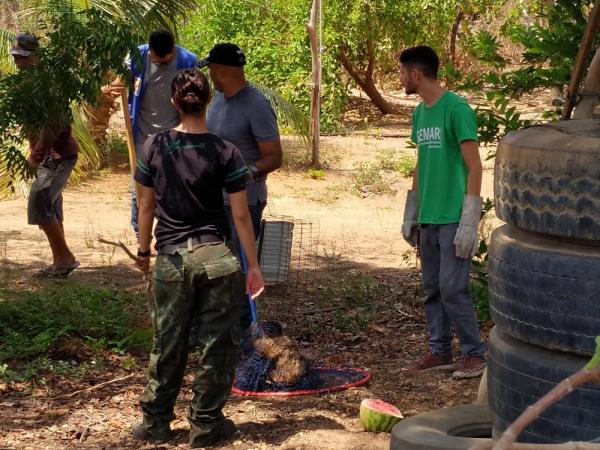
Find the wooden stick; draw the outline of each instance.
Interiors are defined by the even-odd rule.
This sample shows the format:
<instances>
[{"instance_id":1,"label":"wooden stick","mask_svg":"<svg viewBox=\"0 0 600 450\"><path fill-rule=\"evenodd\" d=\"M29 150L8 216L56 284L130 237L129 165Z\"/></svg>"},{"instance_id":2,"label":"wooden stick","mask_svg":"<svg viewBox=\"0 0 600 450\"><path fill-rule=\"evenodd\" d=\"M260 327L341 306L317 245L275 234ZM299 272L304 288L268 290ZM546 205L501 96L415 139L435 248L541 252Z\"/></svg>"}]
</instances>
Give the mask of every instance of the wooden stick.
<instances>
[{"instance_id":1,"label":"wooden stick","mask_svg":"<svg viewBox=\"0 0 600 450\"><path fill-rule=\"evenodd\" d=\"M135 147L135 143L133 134L133 130L131 118L129 114L128 107L127 91L125 88L122 93L121 102L122 100L122 106L125 123L126 134L131 175L133 179L137 165L137 156ZM135 185L136 193L136 200L137 206L139 206L140 188L138 183L136 181Z\"/></svg>"},{"instance_id":2,"label":"wooden stick","mask_svg":"<svg viewBox=\"0 0 600 450\"><path fill-rule=\"evenodd\" d=\"M582 77L585 69L584 65L592 46L600 25L600 0L596 0L593 8L589 16L577 56L575 62L570 81L567 90L566 101L563 108L562 119L569 119L577 98Z\"/></svg>"},{"instance_id":3,"label":"wooden stick","mask_svg":"<svg viewBox=\"0 0 600 450\"><path fill-rule=\"evenodd\" d=\"M116 242L107 240L98 235L97 239L101 243L118 247L124 250L127 255L137 264L139 259L127 248L127 246L120 241ZM151 316L153 308L152 287L152 279L149 275L146 279L147 281L146 285L145 294L146 303L149 315Z\"/></svg>"},{"instance_id":4,"label":"wooden stick","mask_svg":"<svg viewBox=\"0 0 600 450\"><path fill-rule=\"evenodd\" d=\"M585 79L582 86L580 94L580 99L573 114L573 119L592 119L594 110L600 96L600 49L598 49L595 54L591 62Z\"/></svg>"},{"instance_id":5,"label":"wooden stick","mask_svg":"<svg viewBox=\"0 0 600 450\"><path fill-rule=\"evenodd\" d=\"M120 241L116 242L107 240L103 238L100 236L97 237L98 242L105 244L114 246L119 247L135 262L137 263L138 262L138 258L127 248L127 246Z\"/></svg>"},{"instance_id":6,"label":"wooden stick","mask_svg":"<svg viewBox=\"0 0 600 450\"><path fill-rule=\"evenodd\" d=\"M305 26L307 30L311 50L312 74L311 120L312 156L311 167L320 168L320 119L321 97L321 71L320 46L318 28L321 22L321 0L313 0L311 10L309 22Z\"/></svg>"},{"instance_id":7,"label":"wooden stick","mask_svg":"<svg viewBox=\"0 0 600 450\"><path fill-rule=\"evenodd\" d=\"M126 376L107 381L90 387L72 392L72 393L52 398L51 400L55 400L60 399L69 398L81 393L85 392L89 392L98 389L107 385L111 384L128 379L134 376L133 373Z\"/></svg>"},{"instance_id":8,"label":"wooden stick","mask_svg":"<svg viewBox=\"0 0 600 450\"><path fill-rule=\"evenodd\" d=\"M81 434L81 435L79 439L79 444L82 444L84 440L85 440L89 433L90 427L88 426L87 425Z\"/></svg>"}]
</instances>

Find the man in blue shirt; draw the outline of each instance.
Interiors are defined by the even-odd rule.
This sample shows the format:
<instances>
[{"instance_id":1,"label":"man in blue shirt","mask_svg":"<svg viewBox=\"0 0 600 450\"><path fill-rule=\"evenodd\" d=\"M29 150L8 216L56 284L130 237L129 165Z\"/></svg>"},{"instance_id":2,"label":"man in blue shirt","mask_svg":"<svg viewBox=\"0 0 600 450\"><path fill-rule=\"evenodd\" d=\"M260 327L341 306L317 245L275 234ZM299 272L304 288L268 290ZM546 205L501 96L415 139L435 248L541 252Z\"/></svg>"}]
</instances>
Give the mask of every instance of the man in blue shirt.
<instances>
[{"instance_id":1,"label":"man in blue shirt","mask_svg":"<svg viewBox=\"0 0 600 450\"><path fill-rule=\"evenodd\" d=\"M167 30L156 30L150 34L148 43L138 47L141 58L130 57L127 62L132 74L132 83L129 90L128 109L132 123L135 147L138 154L148 136L174 128L179 122L179 115L171 103L171 82L178 70L195 68L197 64L197 58L195 54L182 47L175 44L174 34ZM131 223L137 237L137 202L135 189L132 189ZM120 80L115 80L107 91L119 96L124 88Z\"/></svg>"}]
</instances>

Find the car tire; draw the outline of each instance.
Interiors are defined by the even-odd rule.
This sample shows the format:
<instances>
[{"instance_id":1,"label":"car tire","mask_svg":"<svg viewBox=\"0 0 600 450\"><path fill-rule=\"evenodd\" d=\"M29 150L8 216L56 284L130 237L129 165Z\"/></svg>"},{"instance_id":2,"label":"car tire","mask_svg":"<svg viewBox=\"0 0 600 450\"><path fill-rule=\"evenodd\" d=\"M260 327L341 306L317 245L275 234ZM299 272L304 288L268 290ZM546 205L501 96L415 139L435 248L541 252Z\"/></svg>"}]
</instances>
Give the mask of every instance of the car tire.
<instances>
[{"instance_id":1,"label":"car tire","mask_svg":"<svg viewBox=\"0 0 600 450\"><path fill-rule=\"evenodd\" d=\"M501 141L497 149L494 176L494 191L496 215L505 222L526 230L567 238L600 241L600 123L596 120L579 120L575 121L563 121L523 129L507 134Z\"/></svg>"},{"instance_id":2,"label":"car tire","mask_svg":"<svg viewBox=\"0 0 600 450\"><path fill-rule=\"evenodd\" d=\"M491 316L497 326L514 337L546 348L572 352L584 355L592 355L595 351L595 336L600 333L600 248L569 243L517 229L507 224L493 231L488 253L488 275Z\"/></svg>"},{"instance_id":3,"label":"car tire","mask_svg":"<svg viewBox=\"0 0 600 450\"><path fill-rule=\"evenodd\" d=\"M491 332L488 343L488 386L489 402L495 430L501 433L529 406L546 394L560 382L580 369L588 362L588 358L566 353L560 353L528 344L511 337L495 327ZM600 436L600 386L591 384L579 387L545 411L542 415L526 428L518 439L519 442L542 443L560 443L570 441L590 441Z\"/></svg>"},{"instance_id":4,"label":"car tire","mask_svg":"<svg viewBox=\"0 0 600 450\"><path fill-rule=\"evenodd\" d=\"M465 405L455 407L440 409L407 418L395 425L391 433L390 450L466 450L475 445L486 441L491 437L492 425L488 405Z\"/></svg>"}]
</instances>

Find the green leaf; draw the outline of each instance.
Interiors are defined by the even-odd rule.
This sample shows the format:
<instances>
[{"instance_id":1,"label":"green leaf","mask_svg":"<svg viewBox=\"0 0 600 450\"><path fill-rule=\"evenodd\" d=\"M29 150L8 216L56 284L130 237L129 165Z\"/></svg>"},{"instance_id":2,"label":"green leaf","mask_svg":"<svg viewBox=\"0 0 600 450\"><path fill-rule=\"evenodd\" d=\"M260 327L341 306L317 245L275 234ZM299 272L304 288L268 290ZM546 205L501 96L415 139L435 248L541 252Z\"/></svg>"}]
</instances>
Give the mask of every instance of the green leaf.
<instances>
[{"instance_id":1,"label":"green leaf","mask_svg":"<svg viewBox=\"0 0 600 450\"><path fill-rule=\"evenodd\" d=\"M308 143L310 139L310 131L309 119L305 113L274 90L257 83L252 82L250 83L263 93L267 98L273 107L279 118L283 123L283 124L288 126L303 139L304 143Z\"/></svg>"},{"instance_id":2,"label":"green leaf","mask_svg":"<svg viewBox=\"0 0 600 450\"><path fill-rule=\"evenodd\" d=\"M595 353L585 367L585 369L589 370L593 370L597 368L600 364L600 336L597 336L595 340L596 345L596 349Z\"/></svg>"}]
</instances>

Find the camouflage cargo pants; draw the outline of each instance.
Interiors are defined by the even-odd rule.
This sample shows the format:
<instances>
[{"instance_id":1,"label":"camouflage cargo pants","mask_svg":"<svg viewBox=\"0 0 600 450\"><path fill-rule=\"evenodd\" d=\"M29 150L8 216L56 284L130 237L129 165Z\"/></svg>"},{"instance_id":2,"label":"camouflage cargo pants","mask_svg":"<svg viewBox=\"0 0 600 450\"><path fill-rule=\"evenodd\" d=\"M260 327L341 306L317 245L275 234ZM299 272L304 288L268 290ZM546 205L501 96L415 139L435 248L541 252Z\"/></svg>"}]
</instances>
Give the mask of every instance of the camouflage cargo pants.
<instances>
[{"instance_id":1,"label":"camouflage cargo pants","mask_svg":"<svg viewBox=\"0 0 600 450\"><path fill-rule=\"evenodd\" d=\"M163 429L175 418L173 411L185 371L188 355L188 337L193 316L199 317L200 358L192 389L194 394L188 414L192 435L199 436L210 433L222 424L224 417L221 411L229 395L239 354L241 304L239 300L244 290L244 277L237 258L227 244L219 243L201 245L190 248L180 249L173 255L158 254L153 274L154 286L154 302L152 316L154 331L154 341L149 364L148 384L139 401L144 414L144 424L149 431Z\"/></svg>"}]
</instances>

